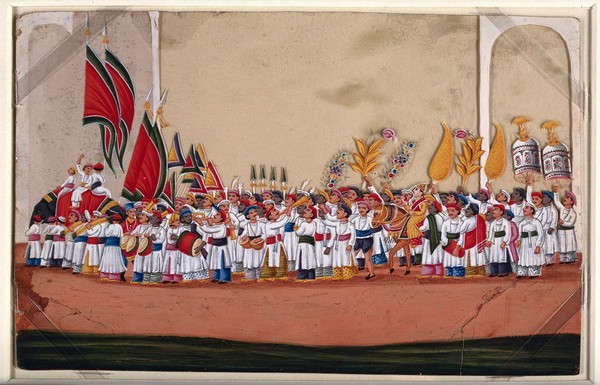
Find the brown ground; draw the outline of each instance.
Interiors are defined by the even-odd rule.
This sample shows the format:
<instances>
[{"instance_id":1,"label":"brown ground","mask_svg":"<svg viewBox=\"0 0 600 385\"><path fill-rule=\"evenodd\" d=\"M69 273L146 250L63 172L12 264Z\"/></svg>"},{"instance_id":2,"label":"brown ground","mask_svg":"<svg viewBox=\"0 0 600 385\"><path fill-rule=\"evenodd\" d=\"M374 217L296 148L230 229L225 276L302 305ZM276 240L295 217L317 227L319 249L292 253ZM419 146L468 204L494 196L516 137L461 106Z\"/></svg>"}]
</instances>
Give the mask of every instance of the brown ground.
<instances>
[{"instance_id":1,"label":"brown ground","mask_svg":"<svg viewBox=\"0 0 600 385\"><path fill-rule=\"evenodd\" d=\"M15 276L18 298L17 330L31 329L106 334L140 334L209 337L252 342L275 342L311 345L375 345L411 342L442 341L507 336L558 333L581 333L581 263L544 268L542 277L536 279L496 278L419 280L419 268L413 268L411 275L403 276L403 269L397 269L391 276L386 268L376 268L377 277L369 282L363 279L366 273L349 281L304 283L293 282L242 283L237 275L232 284L164 285L144 287L118 283L101 283L98 279L73 275L68 271L24 267L24 244L15 246Z\"/></svg>"}]
</instances>

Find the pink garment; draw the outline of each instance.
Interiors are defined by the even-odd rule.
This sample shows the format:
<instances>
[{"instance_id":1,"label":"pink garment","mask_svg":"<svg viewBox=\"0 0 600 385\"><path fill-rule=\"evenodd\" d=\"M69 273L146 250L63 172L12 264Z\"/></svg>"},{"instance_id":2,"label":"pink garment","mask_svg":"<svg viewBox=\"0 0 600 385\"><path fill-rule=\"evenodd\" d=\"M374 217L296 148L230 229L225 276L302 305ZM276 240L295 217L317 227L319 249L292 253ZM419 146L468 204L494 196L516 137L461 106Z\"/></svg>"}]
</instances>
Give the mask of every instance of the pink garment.
<instances>
[{"instance_id":1,"label":"pink garment","mask_svg":"<svg viewBox=\"0 0 600 385\"><path fill-rule=\"evenodd\" d=\"M511 221L509 221L511 225L511 237L509 243L509 249L514 262L518 262L519 257L515 243L515 241L519 239L519 231L518 226L515 222Z\"/></svg>"}]
</instances>

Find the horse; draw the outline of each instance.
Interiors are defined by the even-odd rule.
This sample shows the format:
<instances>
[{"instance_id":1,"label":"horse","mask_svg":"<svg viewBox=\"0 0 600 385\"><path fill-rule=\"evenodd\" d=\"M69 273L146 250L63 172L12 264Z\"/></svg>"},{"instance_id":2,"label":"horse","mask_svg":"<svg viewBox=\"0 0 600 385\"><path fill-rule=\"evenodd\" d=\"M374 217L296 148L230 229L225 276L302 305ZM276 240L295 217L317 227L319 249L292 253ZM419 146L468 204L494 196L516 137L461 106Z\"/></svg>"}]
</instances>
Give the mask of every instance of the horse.
<instances>
[{"instance_id":1,"label":"horse","mask_svg":"<svg viewBox=\"0 0 600 385\"><path fill-rule=\"evenodd\" d=\"M381 225L387 230L389 235L395 242L395 244L389 252L388 265L391 274L394 270L394 256L399 250L403 249L406 256L407 264L405 275L410 271L410 248L409 239L406 230L406 226L410 217L410 215L404 208L393 205L383 205L381 208L374 211L374 217L372 222L374 227Z\"/></svg>"}]
</instances>

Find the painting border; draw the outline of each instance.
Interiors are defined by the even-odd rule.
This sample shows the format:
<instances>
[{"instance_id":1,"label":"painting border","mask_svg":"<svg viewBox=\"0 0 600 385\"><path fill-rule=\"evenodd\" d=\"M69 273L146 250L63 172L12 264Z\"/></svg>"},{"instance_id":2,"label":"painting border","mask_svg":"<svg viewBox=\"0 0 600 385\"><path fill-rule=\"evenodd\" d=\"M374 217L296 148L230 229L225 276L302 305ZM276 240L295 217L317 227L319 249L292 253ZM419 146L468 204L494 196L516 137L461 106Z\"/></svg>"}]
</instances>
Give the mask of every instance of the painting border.
<instances>
[{"instance_id":1,"label":"painting border","mask_svg":"<svg viewBox=\"0 0 600 385\"><path fill-rule=\"evenodd\" d=\"M14 136L14 85L15 81L14 42L14 24L17 15L32 11L63 10L96 10L120 8L124 11L209 10L247 11L272 10L304 11L308 10L327 11L382 11L423 12L425 6L434 13L454 13L458 9L465 13L479 14L490 7L514 8L525 7L530 10L557 11L580 8L589 8L591 34L584 33L582 41L584 56L589 55L587 63L583 64L590 74L591 83L589 87L592 96L597 94L598 86L596 53L599 47L598 12L599 0L585 1L476 1L459 3L447 1L296 1L292 2L280 1L174 1L167 8L162 1L144 1L131 8L122 0L97 2L24 0L3 2L0 11L3 32L0 41L0 49L7 70L0 72L0 84L4 89L0 96L0 113L2 136L5 140L0 155L0 179L6 182L0 194L0 209L9 219L0 222L0 246L1 250L0 269L0 382L21 383L32 383L33 378L15 380L13 313L14 302L12 285L13 279L12 259L14 239ZM484 378L446 377L424 376L308 375L253 373L219 373L203 374L128 372L119 374L121 379L126 380L153 376L156 380L165 379L176 381L192 378L198 381L233 383L243 383L250 380L254 383L293 383L297 381L344 383L351 381L365 381L382 383L435 380L441 383L450 380L477 383ZM583 272L584 296L582 326L582 374L576 377L551 377L561 383L600 383L600 373L596 368L600 360L596 347L600 342L595 331L600 327L596 299L600 293L595 279L600 273L600 264L593 258L587 258L587 268ZM596 222L600 212L598 199L593 195L596 190L596 181L600 179L600 152L594 151L600 143L598 139L597 104L594 97L589 97L584 123L584 141L588 145L581 150L588 155L585 169L589 170L583 183L588 211L586 235L589 240L600 234ZM55 375L62 379L71 379L83 382L103 378L102 373L87 373L62 371L40 372L39 380ZM527 383L549 380L542 377L502 378L507 383ZM598 248L591 242L587 242L583 250L584 254L594 257Z\"/></svg>"}]
</instances>

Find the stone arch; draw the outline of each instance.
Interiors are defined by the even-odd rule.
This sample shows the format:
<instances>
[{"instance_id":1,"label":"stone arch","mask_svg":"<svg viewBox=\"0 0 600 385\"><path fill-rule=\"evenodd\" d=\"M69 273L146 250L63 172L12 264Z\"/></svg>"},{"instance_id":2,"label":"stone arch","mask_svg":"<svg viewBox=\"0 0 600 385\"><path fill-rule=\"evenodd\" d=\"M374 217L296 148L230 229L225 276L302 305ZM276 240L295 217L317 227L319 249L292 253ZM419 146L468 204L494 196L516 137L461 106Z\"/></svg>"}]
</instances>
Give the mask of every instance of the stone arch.
<instances>
[{"instance_id":1,"label":"stone arch","mask_svg":"<svg viewBox=\"0 0 600 385\"><path fill-rule=\"evenodd\" d=\"M481 16L479 22L479 134L483 137L482 148L487 152L482 156L481 163L484 164L489 150L490 128L490 105L492 52L499 37L508 31L516 27L529 25L545 27L557 33L566 45L569 68L570 115L571 141L574 147L581 148L582 101L580 59L580 49L581 36L579 20L572 18L542 17L529 17ZM580 162L579 157L575 156L572 163L574 173L578 171ZM483 186L487 180L483 171L480 175L480 182ZM573 188L579 190L578 186Z\"/></svg>"}]
</instances>

